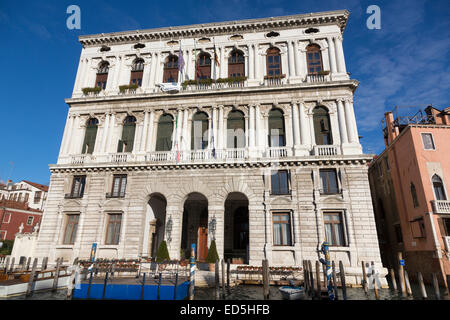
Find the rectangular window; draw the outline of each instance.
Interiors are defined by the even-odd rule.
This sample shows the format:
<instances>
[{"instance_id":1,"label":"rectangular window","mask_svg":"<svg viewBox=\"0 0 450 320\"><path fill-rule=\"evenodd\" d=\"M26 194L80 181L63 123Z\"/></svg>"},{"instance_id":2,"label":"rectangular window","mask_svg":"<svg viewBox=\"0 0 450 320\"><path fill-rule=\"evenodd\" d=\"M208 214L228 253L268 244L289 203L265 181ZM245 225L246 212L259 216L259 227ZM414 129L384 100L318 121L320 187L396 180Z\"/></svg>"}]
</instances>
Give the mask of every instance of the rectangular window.
<instances>
[{"instance_id":1,"label":"rectangular window","mask_svg":"<svg viewBox=\"0 0 450 320\"><path fill-rule=\"evenodd\" d=\"M335 194L339 193L336 170L334 169L322 169L318 172L320 172L321 190L321 194Z\"/></svg>"},{"instance_id":2,"label":"rectangular window","mask_svg":"<svg viewBox=\"0 0 450 320\"><path fill-rule=\"evenodd\" d=\"M280 195L283 194L289 194L289 174L287 170L279 170L281 171L276 171L272 172L271 181L272 190L272 194Z\"/></svg>"},{"instance_id":3,"label":"rectangular window","mask_svg":"<svg viewBox=\"0 0 450 320\"><path fill-rule=\"evenodd\" d=\"M29 199L29 195L27 192L24 197L24 202L27 203Z\"/></svg>"},{"instance_id":4,"label":"rectangular window","mask_svg":"<svg viewBox=\"0 0 450 320\"><path fill-rule=\"evenodd\" d=\"M113 187L111 195L111 197L125 197L125 191L126 187L127 177L126 175L114 175L113 182Z\"/></svg>"},{"instance_id":5,"label":"rectangular window","mask_svg":"<svg viewBox=\"0 0 450 320\"><path fill-rule=\"evenodd\" d=\"M27 225L32 225L34 218L33 216L29 216L27 220Z\"/></svg>"},{"instance_id":6,"label":"rectangular window","mask_svg":"<svg viewBox=\"0 0 450 320\"><path fill-rule=\"evenodd\" d=\"M11 213L9 213L5 212L3 219L3 223L10 223L11 215Z\"/></svg>"},{"instance_id":7,"label":"rectangular window","mask_svg":"<svg viewBox=\"0 0 450 320\"><path fill-rule=\"evenodd\" d=\"M71 215L67 215L67 219L65 231L64 235L63 244L74 244L77 231L78 228L79 214L69 214Z\"/></svg>"},{"instance_id":8,"label":"rectangular window","mask_svg":"<svg viewBox=\"0 0 450 320\"><path fill-rule=\"evenodd\" d=\"M411 222L411 226L412 234L413 238L424 238L425 236L425 227L424 220L422 217Z\"/></svg>"},{"instance_id":9,"label":"rectangular window","mask_svg":"<svg viewBox=\"0 0 450 320\"><path fill-rule=\"evenodd\" d=\"M122 214L109 214L108 221L107 229L106 238L105 244L112 245L118 244L119 243L120 231Z\"/></svg>"},{"instance_id":10,"label":"rectangular window","mask_svg":"<svg viewBox=\"0 0 450 320\"><path fill-rule=\"evenodd\" d=\"M435 147L432 134L430 133L422 133L422 139L425 151L426 150L435 150Z\"/></svg>"},{"instance_id":11,"label":"rectangular window","mask_svg":"<svg viewBox=\"0 0 450 320\"><path fill-rule=\"evenodd\" d=\"M86 176L74 176L73 181L72 188L71 192L70 197L75 198L79 198L83 197L84 191L85 186Z\"/></svg>"},{"instance_id":12,"label":"rectangular window","mask_svg":"<svg viewBox=\"0 0 450 320\"><path fill-rule=\"evenodd\" d=\"M36 191L34 195L34 202L35 204L40 202L41 198L41 191Z\"/></svg>"},{"instance_id":13,"label":"rectangular window","mask_svg":"<svg viewBox=\"0 0 450 320\"><path fill-rule=\"evenodd\" d=\"M345 242L343 222L341 213L323 213L324 221L326 239L330 246L346 246Z\"/></svg>"},{"instance_id":14,"label":"rectangular window","mask_svg":"<svg viewBox=\"0 0 450 320\"><path fill-rule=\"evenodd\" d=\"M279 246L292 246L291 240L290 213L273 213L273 241L274 245Z\"/></svg>"}]
</instances>

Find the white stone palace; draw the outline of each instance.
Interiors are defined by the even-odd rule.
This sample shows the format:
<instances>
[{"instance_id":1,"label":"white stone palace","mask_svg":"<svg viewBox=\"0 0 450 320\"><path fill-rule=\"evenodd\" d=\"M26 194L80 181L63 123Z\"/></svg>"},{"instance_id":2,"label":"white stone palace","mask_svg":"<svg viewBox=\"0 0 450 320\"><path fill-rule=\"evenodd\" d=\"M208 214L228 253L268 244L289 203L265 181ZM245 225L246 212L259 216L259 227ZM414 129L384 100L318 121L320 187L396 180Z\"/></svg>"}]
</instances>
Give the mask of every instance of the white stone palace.
<instances>
[{"instance_id":1,"label":"white stone palace","mask_svg":"<svg viewBox=\"0 0 450 320\"><path fill-rule=\"evenodd\" d=\"M270 265L302 265L302 259L318 260L320 246L325 239L329 242L332 260L342 260L348 272L361 273L361 261L373 261L382 270L367 172L371 155L364 155L359 141L352 97L359 83L347 74L342 42L349 11L328 12L81 36L82 49L72 97L65 100L69 109L57 163L50 165L51 175L50 188L36 251L37 255L57 259L89 258L92 244L97 243L97 258L122 258L153 257L162 240L166 240L172 260L188 255L191 243L197 243L197 259L204 260L212 238L216 241L219 256L237 263L260 265L262 259L267 258Z\"/></svg>"}]
</instances>

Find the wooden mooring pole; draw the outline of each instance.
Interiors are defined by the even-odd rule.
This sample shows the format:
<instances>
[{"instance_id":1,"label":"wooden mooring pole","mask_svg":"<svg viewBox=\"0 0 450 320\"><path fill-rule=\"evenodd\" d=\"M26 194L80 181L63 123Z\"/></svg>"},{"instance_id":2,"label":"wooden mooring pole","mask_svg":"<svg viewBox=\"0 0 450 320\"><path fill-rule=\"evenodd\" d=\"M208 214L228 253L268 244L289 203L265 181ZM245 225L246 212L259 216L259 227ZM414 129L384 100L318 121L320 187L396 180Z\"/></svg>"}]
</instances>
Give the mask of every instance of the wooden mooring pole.
<instances>
[{"instance_id":1,"label":"wooden mooring pole","mask_svg":"<svg viewBox=\"0 0 450 320\"><path fill-rule=\"evenodd\" d=\"M399 275L400 285L401 289L402 297L406 297L406 287L404 273L404 266L403 268L404 261L402 257L402 252L398 252L399 268Z\"/></svg>"},{"instance_id":2,"label":"wooden mooring pole","mask_svg":"<svg viewBox=\"0 0 450 320\"><path fill-rule=\"evenodd\" d=\"M422 272L418 272L417 276L420 289L421 293L422 299L427 299L427 294L424 283L422 274L420 273Z\"/></svg>"},{"instance_id":3,"label":"wooden mooring pole","mask_svg":"<svg viewBox=\"0 0 450 320\"><path fill-rule=\"evenodd\" d=\"M225 299L225 262L222 258L221 264L221 268L222 282L221 281L222 285L222 299Z\"/></svg>"},{"instance_id":4,"label":"wooden mooring pole","mask_svg":"<svg viewBox=\"0 0 450 320\"><path fill-rule=\"evenodd\" d=\"M177 300L177 291L178 281L179 275L178 270L177 268L175 281L174 292L174 300Z\"/></svg>"},{"instance_id":5,"label":"wooden mooring pole","mask_svg":"<svg viewBox=\"0 0 450 320\"><path fill-rule=\"evenodd\" d=\"M308 262L308 268L309 276L308 276L310 283L309 287L310 289L309 293L311 297L314 297L315 293L315 291L314 287L315 287L314 283L314 279L312 267L312 263L309 259Z\"/></svg>"},{"instance_id":6,"label":"wooden mooring pole","mask_svg":"<svg viewBox=\"0 0 450 320\"><path fill-rule=\"evenodd\" d=\"M48 257L44 257L42 262L41 269L43 271L47 269L48 259Z\"/></svg>"},{"instance_id":7,"label":"wooden mooring pole","mask_svg":"<svg viewBox=\"0 0 450 320\"><path fill-rule=\"evenodd\" d=\"M263 292L264 300L268 300L269 298L269 270L268 261L269 260L265 259L263 260L262 261L262 273L263 281Z\"/></svg>"},{"instance_id":8,"label":"wooden mooring pole","mask_svg":"<svg viewBox=\"0 0 450 320\"><path fill-rule=\"evenodd\" d=\"M333 286L334 290L335 300L339 300L337 287L336 274L336 270L335 261L332 261L332 272Z\"/></svg>"},{"instance_id":9,"label":"wooden mooring pole","mask_svg":"<svg viewBox=\"0 0 450 320\"><path fill-rule=\"evenodd\" d=\"M394 268L390 268L389 271L390 269L390 276L393 290L396 291L398 291L396 279L395 274Z\"/></svg>"},{"instance_id":10,"label":"wooden mooring pole","mask_svg":"<svg viewBox=\"0 0 450 320\"><path fill-rule=\"evenodd\" d=\"M215 264L215 299L218 300L220 299L220 295L219 280L220 282L219 275L219 261L217 260Z\"/></svg>"},{"instance_id":11,"label":"wooden mooring pole","mask_svg":"<svg viewBox=\"0 0 450 320\"><path fill-rule=\"evenodd\" d=\"M231 262L230 259L227 259L227 289L229 295L230 293L230 266Z\"/></svg>"},{"instance_id":12,"label":"wooden mooring pole","mask_svg":"<svg viewBox=\"0 0 450 320\"><path fill-rule=\"evenodd\" d=\"M375 266L373 261L371 262L372 272L372 279L373 287L376 299L378 300L379 298L379 294L376 281Z\"/></svg>"},{"instance_id":13,"label":"wooden mooring pole","mask_svg":"<svg viewBox=\"0 0 450 320\"><path fill-rule=\"evenodd\" d=\"M408 275L407 270L404 271L405 275L405 282L408 296L412 296L411 284L410 286L410 284Z\"/></svg>"},{"instance_id":14,"label":"wooden mooring pole","mask_svg":"<svg viewBox=\"0 0 450 320\"><path fill-rule=\"evenodd\" d=\"M433 281L434 291L436 299L439 300L441 299L440 294L439 285L436 273L432 273L432 277Z\"/></svg>"},{"instance_id":15,"label":"wooden mooring pole","mask_svg":"<svg viewBox=\"0 0 450 320\"><path fill-rule=\"evenodd\" d=\"M58 284L59 275L60 267L62 260L62 258L58 258L56 262L56 269L54 279L52 290L53 292L57 290Z\"/></svg>"},{"instance_id":16,"label":"wooden mooring pole","mask_svg":"<svg viewBox=\"0 0 450 320\"><path fill-rule=\"evenodd\" d=\"M90 276L88 286L87 294L86 298L89 299L90 297L90 293L93 277L93 267L90 272Z\"/></svg>"},{"instance_id":17,"label":"wooden mooring pole","mask_svg":"<svg viewBox=\"0 0 450 320\"><path fill-rule=\"evenodd\" d=\"M346 285L345 276L345 272L344 267L342 261L339 261L340 276L341 280L341 284L343 296L343 300L347 300Z\"/></svg>"},{"instance_id":18,"label":"wooden mooring pole","mask_svg":"<svg viewBox=\"0 0 450 320\"><path fill-rule=\"evenodd\" d=\"M103 298L104 300L106 291L108 279L108 270L105 275L103 290L102 295L102 300Z\"/></svg>"},{"instance_id":19,"label":"wooden mooring pole","mask_svg":"<svg viewBox=\"0 0 450 320\"><path fill-rule=\"evenodd\" d=\"M305 292L309 292L308 275L307 264L305 260L303 260L303 276Z\"/></svg>"},{"instance_id":20,"label":"wooden mooring pole","mask_svg":"<svg viewBox=\"0 0 450 320\"><path fill-rule=\"evenodd\" d=\"M157 300L160 300L160 293L162 278L162 274L160 271L159 274L158 284L157 293Z\"/></svg>"},{"instance_id":21,"label":"wooden mooring pole","mask_svg":"<svg viewBox=\"0 0 450 320\"><path fill-rule=\"evenodd\" d=\"M15 258L13 257L11 260L10 268L9 269L9 273L13 273L14 271Z\"/></svg>"},{"instance_id":22,"label":"wooden mooring pole","mask_svg":"<svg viewBox=\"0 0 450 320\"><path fill-rule=\"evenodd\" d=\"M368 294L368 287L367 276L365 266L365 262L363 261L361 261L362 269L362 276L363 274L362 285L363 289L366 295Z\"/></svg>"},{"instance_id":23,"label":"wooden mooring pole","mask_svg":"<svg viewBox=\"0 0 450 320\"><path fill-rule=\"evenodd\" d=\"M321 299L321 287L320 270L320 265L319 267L320 262L318 261L316 261L315 269L316 273L316 282L317 286L316 297L317 299Z\"/></svg>"},{"instance_id":24,"label":"wooden mooring pole","mask_svg":"<svg viewBox=\"0 0 450 320\"><path fill-rule=\"evenodd\" d=\"M38 258L35 258L33 262L33 264L30 276L28 283L26 294L26 296L30 296L33 290L34 283L35 281L35 277L38 260Z\"/></svg>"},{"instance_id":25,"label":"wooden mooring pole","mask_svg":"<svg viewBox=\"0 0 450 320\"><path fill-rule=\"evenodd\" d=\"M29 269L29 268L31 261L31 257L28 257L26 267L26 271L30 270Z\"/></svg>"},{"instance_id":26,"label":"wooden mooring pole","mask_svg":"<svg viewBox=\"0 0 450 320\"><path fill-rule=\"evenodd\" d=\"M142 283L141 290L140 300L143 300L144 296L145 285L146 277L146 273L143 273L143 279Z\"/></svg>"}]
</instances>

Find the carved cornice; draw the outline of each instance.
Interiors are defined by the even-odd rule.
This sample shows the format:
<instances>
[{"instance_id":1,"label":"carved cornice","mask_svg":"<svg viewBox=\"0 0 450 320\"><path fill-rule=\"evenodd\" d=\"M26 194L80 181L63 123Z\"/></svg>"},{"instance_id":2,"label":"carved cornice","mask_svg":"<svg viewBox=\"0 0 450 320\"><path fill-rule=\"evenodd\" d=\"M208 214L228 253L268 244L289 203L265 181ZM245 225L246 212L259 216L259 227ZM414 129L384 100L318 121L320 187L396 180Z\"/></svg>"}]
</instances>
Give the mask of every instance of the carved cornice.
<instances>
[{"instance_id":1,"label":"carved cornice","mask_svg":"<svg viewBox=\"0 0 450 320\"><path fill-rule=\"evenodd\" d=\"M339 26L342 34L344 32L347 22L349 14L348 10L333 11L285 16L259 19L253 19L213 23L184 26L159 28L142 30L120 32L82 36L78 37L80 42L83 46L99 46L105 44L112 44L133 43L143 41L173 40L190 38L215 36L224 34L252 32L270 31L277 30L313 26L334 24Z\"/></svg>"}]
</instances>

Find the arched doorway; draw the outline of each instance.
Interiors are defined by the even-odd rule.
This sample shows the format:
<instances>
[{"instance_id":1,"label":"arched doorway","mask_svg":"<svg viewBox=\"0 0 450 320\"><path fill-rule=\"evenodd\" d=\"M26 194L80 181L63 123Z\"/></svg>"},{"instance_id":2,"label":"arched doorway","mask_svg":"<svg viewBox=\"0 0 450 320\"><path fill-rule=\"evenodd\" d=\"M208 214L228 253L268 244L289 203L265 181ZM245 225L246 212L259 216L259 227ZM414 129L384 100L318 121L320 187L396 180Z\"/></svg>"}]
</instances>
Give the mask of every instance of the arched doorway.
<instances>
[{"instance_id":1,"label":"arched doorway","mask_svg":"<svg viewBox=\"0 0 450 320\"><path fill-rule=\"evenodd\" d=\"M159 247L161 243L164 239L165 234L165 230L166 210L167 202L164 196L160 194L156 193L151 195L147 205L144 227L144 236L143 243L142 256L156 258L156 254Z\"/></svg>"},{"instance_id":2,"label":"arched doorway","mask_svg":"<svg viewBox=\"0 0 450 320\"><path fill-rule=\"evenodd\" d=\"M243 263L247 264L249 260L249 212L248 207L249 203L247 198L244 194L237 192L233 192L228 195L225 204L225 216L224 239L224 258L232 260L234 262Z\"/></svg>"},{"instance_id":3,"label":"arched doorway","mask_svg":"<svg viewBox=\"0 0 450 320\"><path fill-rule=\"evenodd\" d=\"M208 202L206 197L199 193L196 192L189 194L184 204L182 228L181 250L184 258L189 258L191 245L192 243L196 243L196 256L198 261L203 262L206 260L208 245Z\"/></svg>"}]
</instances>

